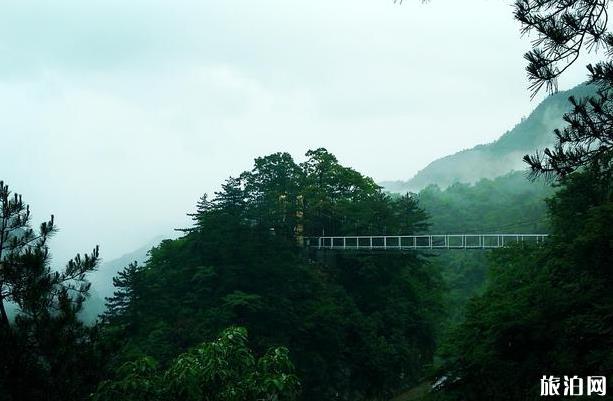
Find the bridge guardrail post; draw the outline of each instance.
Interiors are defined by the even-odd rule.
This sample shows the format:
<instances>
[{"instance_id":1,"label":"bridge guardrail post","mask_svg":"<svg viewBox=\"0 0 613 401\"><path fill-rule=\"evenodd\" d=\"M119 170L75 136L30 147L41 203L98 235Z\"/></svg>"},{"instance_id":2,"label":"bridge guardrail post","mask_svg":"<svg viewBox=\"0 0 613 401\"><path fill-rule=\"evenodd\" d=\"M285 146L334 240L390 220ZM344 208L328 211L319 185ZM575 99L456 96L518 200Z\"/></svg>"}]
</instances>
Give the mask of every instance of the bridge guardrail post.
<instances>
[{"instance_id":1,"label":"bridge guardrail post","mask_svg":"<svg viewBox=\"0 0 613 401\"><path fill-rule=\"evenodd\" d=\"M511 244L514 237L516 244L524 244L528 239L529 243L544 244L548 235L546 234L523 234L519 233L507 234L495 233L497 234L453 234L390 236L385 235L375 236L338 236L304 237L304 244L309 247L321 249L382 249L386 250L391 249L421 249L419 248L432 249L438 248L445 249L481 249L500 248L505 246L510 241L505 239L509 236ZM375 238L382 239L383 245L375 245ZM398 240L397 244L389 243L389 238ZM416 243L418 238L422 239L421 245ZM456 238L460 238L460 245L455 242ZM471 238L471 244L468 244L468 238ZM360 240L369 242L360 244ZM442 237L444 244L439 244ZM348 245L348 240L355 241L355 245L350 241ZM477 238L477 244L474 243L474 238ZM451 244L451 239L454 239L454 245ZM496 243L492 242L494 237L496 238ZM437 242L435 246L434 242L435 237ZM402 242L406 239L405 243Z\"/></svg>"}]
</instances>

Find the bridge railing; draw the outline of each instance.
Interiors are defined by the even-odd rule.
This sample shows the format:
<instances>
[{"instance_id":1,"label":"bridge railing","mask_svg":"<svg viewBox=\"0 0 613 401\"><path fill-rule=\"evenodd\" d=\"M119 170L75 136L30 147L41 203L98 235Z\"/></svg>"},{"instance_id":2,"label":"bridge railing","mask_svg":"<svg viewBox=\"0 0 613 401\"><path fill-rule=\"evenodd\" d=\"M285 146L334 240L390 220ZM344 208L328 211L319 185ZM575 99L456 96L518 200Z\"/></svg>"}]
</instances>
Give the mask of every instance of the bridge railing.
<instances>
[{"instance_id":1,"label":"bridge railing","mask_svg":"<svg viewBox=\"0 0 613 401\"><path fill-rule=\"evenodd\" d=\"M377 249L389 250L416 249L479 249L500 248L513 243L542 243L547 238L548 234L520 234L511 233L507 234L451 234L427 235L391 236L387 235L379 236L333 236L311 237L305 238L305 246L321 249L372 250Z\"/></svg>"}]
</instances>

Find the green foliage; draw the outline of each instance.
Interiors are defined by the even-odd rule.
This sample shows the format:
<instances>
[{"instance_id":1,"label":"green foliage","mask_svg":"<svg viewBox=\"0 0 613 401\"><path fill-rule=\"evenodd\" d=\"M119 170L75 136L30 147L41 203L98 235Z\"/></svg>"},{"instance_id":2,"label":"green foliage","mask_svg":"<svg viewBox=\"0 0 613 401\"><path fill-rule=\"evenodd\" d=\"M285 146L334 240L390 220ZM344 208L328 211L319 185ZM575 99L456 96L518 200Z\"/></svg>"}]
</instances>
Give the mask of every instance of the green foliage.
<instances>
[{"instance_id":1,"label":"green foliage","mask_svg":"<svg viewBox=\"0 0 613 401\"><path fill-rule=\"evenodd\" d=\"M457 183L443 190L436 186L430 186L421 191L418 197L420 206L429 214L431 223L431 233L512 233L516 232L529 233L542 233L548 231L547 210L544 200L554 192L551 187L540 182L529 182L522 172L514 172L497 178L493 180L483 179L473 185Z\"/></svg>"},{"instance_id":2,"label":"green foliage","mask_svg":"<svg viewBox=\"0 0 613 401\"><path fill-rule=\"evenodd\" d=\"M157 364L154 359L147 357L143 357L137 360L125 363L117 369L116 374L118 379L114 381L107 380L100 382L96 391L91 398L94 401L116 400L129 401L135 400L144 401L156 401L160 399L162 382L157 369Z\"/></svg>"},{"instance_id":3,"label":"green foliage","mask_svg":"<svg viewBox=\"0 0 613 401\"><path fill-rule=\"evenodd\" d=\"M339 164L334 156L322 149L307 153L308 161L296 165L289 155L280 153L257 159L253 169L227 181L211 201L203 196L193 216L195 224L181 239L164 242L152 251L148 263L138 270L130 288L129 307L110 312L106 339L121 349L120 358L113 365L145 355L152 356L165 367L180 353L215 336L223 328L233 325L246 327L252 336L254 350L259 353L280 345L288 348L303 383L302 399L384 399L396 389L417 382L424 365L430 363L435 347L433 334L441 317L441 282L438 270L414 254L372 255L350 255L316 254L298 245L299 232L308 235L378 232L408 234L425 229L426 216L412 196L392 197L386 194L369 178Z\"/></svg>"},{"instance_id":4,"label":"green foliage","mask_svg":"<svg viewBox=\"0 0 613 401\"><path fill-rule=\"evenodd\" d=\"M77 317L90 287L84 276L96 267L98 260L98 247L90 255L78 256L68 262L62 272L51 269L48 242L56 230L53 217L47 222L42 223L38 232L31 228L29 207L18 194L12 195L6 185L0 180L0 400L81 400L97 379L99 355L94 343L95 330L85 327ZM15 306L16 313L13 319L9 319L6 309L7 305Z\"/></svg>"},{"instance_id":5,"label":"green foliage","mask_svg":"<svg viewBox=\"0 0 613 401\"><path fill-rule=\"evenodd\" d=\"M514 172L493 180L483 179L473 185L457 183L443 190L436 186L429 186L418 194L419 204L430 217L431 226L430 233L549 233L549 218L545 199L554 193L553 188L540 182L529 182L522 172ZM445 251L439 252L433 251L436 256L433 261L442 271L446 289L446 310L449 317L449 323L457 323L462 319L465 305L471 297L480 293L485 284L488 265L487 253L476 251Z\"/></svg>"},{"instance_id":6,"label":"green foliage","mask_svg":"<svg viewBox=\"0 0 613 401\"><path fill-rule=\"evenodd\" d=\"M613 64L608 60L589 67L590 82L598 85L598 95L581 99L569 98L573 109L563 117L568 126L555 132L554 147L523 158L531 167L533 177L555 178L562 188L548 203L551 216L552 236L544 246L532 249L517 246L493 252L491 276L484 293L471 301L463 321L448 338L441 352L443 359L437 376L440 389L429 398L448 400L539 400L539 378L545 375L604 375L611 379L613 372L613 335L613 294L610 289L613 283L611 268L613 264L613 196L611 130L611 90L613 86ZM524 32L537 32L533 50L526 55L531 88L536 92L545 84L551 92L557 88L557 79L578 57L582 49L590 49L602 44L611 51L613 38L606 25L608 1L517 0L515 6L515 17L522 23Z\"/></svg>"},{"instance_id":7,"label":"green foliage","mask_svg":"<svg viewBox=\"0 0 613 401\"><path fill-rule=\"evenodd\" d=\"M596 49L601 46L605 47L610 52L613 42L613 36L608 30L608 0L515 0L515 19L522 24L522 34L534 33L536 37L533 43L533 49L524 56L529 63L526 69L531 83L530 87L535 95L544 85L550 93L557 89L557 79L571 65L578 59L581 52Z\"/></svg>"},{"instance_id":8,"label":"green foliage","mask_svg":"<svg viewBox=\"0 0 613 401\"><path fill-rule=\"evenodd\" d=\"M135 295L135 291L138 285L138 275L139 267L137 263L133 262L128 265L125 269L119 272L117 276L113 278L113 285L115 289L112 297L106 298L106 309L103 315L103 319L115 319L114 324L130 324L129 305L134 299Z\"/></svg>"},{"instance_id":9,"label":"green foliage","mask_svg":"<svg viewBox=\"0 0 613 401\"><path fill-rule=\"evenodd\" d=\"M224 330L216 340L203 343L180 355L170 363L167 369L161 371L151 357L145 357L122 365L116 372L116 379L101 382L91 401L173 401L177 400L192 401L206 400L211 401L291 401L297 398L300 386L286 348L280 347L270 349L263 357L256 358L248 345L247 330L235 327Z\"/></svg>"},{"instance_id":10,"label":"green foliage","mask_svg":"<svg viewBox=\"0 0 613 401\"><path fill-rule=\"evenodd\" d=\"M495 251L491 259L491 276L485 292L470 303L463 323L457 327L448 340L442 352L445 361L438 373L447 377L441 397L446 399L497 400L520 400L537 399L539 394L539 379L543 374L603 375L611 377L613 369L611 326L613 328L613 293L609 290L613 284L611 268L613 264L613 204L611 194L612 183L610 171L595 168L571 175L562 181L562 188L549 203L552 216L553 236L545 246L532 249L518 246Z\"/></svg>"},{"instance_id":11,"label":"green foliage","mask_svg":"<svg viewBox=\"0 0 613 401\"><path fill-rule=\"evenodd\" d=\"M591 51L602 46L606 51L606 58L595 65L588 65L589 83L598 88L597 93L586 96L570 96L569 101L572 106L571 110L563 116L563 121L568 124L562 129L554 129L555 141L552 147L524 157L524 161L530 165L534 176L545 176L551 178L562 178L575 171L585 168L594 163L599 163L610 168L613 155L613 136L610 128L613 121L613 62L610 58L613 54L613 35L607 26L609 0L515 0L515 17L522 25L522 32L537 34L532 50L526 54L528 78L532 81L530 86L534 95L545 85L549 92L557 91L557 81L559 76L578 59L582 51Z\"/></svg>"}]
</instances>

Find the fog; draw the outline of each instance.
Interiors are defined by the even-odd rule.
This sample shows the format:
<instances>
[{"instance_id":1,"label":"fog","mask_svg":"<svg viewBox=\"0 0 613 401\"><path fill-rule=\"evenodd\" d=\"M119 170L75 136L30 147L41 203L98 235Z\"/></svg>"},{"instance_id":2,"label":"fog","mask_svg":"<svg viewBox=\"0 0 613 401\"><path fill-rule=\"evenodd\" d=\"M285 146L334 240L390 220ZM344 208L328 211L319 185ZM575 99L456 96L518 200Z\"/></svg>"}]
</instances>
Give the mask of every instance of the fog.
<instances>
[{"instance_id":1,"label":"fog","mask_svg":"<svg viewBox=\"0 0 613 401\"><path fill-rule=\"evenodd\" d=\"M203 192L214 192L226 177L250 168L253 157L286 150L299 160L309 148L325 147L337 155L341 161L380 181L406 179L436 158L497 138L533 109L544 94L530 102L522 55L530 47L529 39L521 37L508 2L479 0L462 1L438 0L426 3L405 0L401 6L391 0L231 1L53 1L1 1L0 6L0 169L0 176L31 205L35 223L54 213L60 229L52 248L57 264L100 243L102 256L108 260L138 248L151 239L188 224L186 215ZM564 76L560 89L572 87L585 79L584 59Z\"/></svg>"}]
</instances>

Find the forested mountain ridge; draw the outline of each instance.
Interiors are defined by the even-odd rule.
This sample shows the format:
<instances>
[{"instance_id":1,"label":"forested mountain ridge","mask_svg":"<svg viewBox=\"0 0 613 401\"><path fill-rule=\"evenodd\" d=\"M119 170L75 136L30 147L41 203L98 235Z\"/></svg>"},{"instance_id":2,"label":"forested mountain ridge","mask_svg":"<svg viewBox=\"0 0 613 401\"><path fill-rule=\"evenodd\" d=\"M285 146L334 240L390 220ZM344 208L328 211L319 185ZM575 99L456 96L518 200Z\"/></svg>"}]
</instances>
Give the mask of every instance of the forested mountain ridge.
<instances>
[{"instance_id":1,"label":"forested mountain ridge","mask_svg":"<svg viewBox=\"0 0 613 401\"><path fill-rule=\"evenodd\" d=\"M526 173L515 171L493 179L484 178L473 184L457 183L443 189L435 185L430 185L422 190L416 195L420 206L429 216L429 232L433 234L519 233L550 233L550 227L546 199L555 195L555 189L541 180L533 181L526 180ZM468 300L482 291L486 282L488 266L488 253L477 251L441 251L436 253L435 262L441 270L446 288L447 312L450 324L461 320Z\"/></svg>"},{"instance_id":2,"label":"forested mountain ridge","mask_svg":"<svg viewBox=\"0 0 613 401\"><path fill-rule=\"evenodd\" d=\"M39 321L49 329L33 331L24 312L4 333L14 345L3 350L16 372L6 368L0 382L12 391L4 400L37 400L46 387L58 395L50 400L141 401L268 399L281 401L314 400L386 400L397 392L428 380L439 382L441 377L462 377L462 381L445 382L444 392L429 393L430 399L458 400L481 389L483 372L496 372L487 379L493 382L512 374L513 383L531 383L525 378L552 366L579 366L582 373L610 371L608 321L599 324L600 309L606 316L610 307L610 234L610 176L595 172L570 176L560 191L551 195L548 214L540 200L548 192L516 172L492 180L484 179L475 184L455 184L443 190L433 185L417 194L387 195L373 180L342 164L323 148L307 152L308 161L297 165L287 152L257 158L253 169L227 181L211 200L204 195L191 215L195 221L178 240L166 240L151 250L149 259L142 265L130 264L114 278L115 291L99 324L90 329L75 319L84 298L74 306L64 305L62 320ZM489 258L485 252L417 253L327 253L324 258L299 246L299 235L425 232L432 223L435 230L458 231L466 223L485 225L530 218L533 230L542 231L546 212L551 218L552 241L537 247L520 245L494 251ZM23 349L36 356L27 343L20 343L25 334L44 344L52 344L43 358L14 359ZM596 345L587 360L580 354L557 358L562 349L582 349L576 338L592 337ZM541 349L527 372L521 370L513 355L531 355L532 349ZM82 277L95 267L96 250L85 266L75 261L68 266ZM500 384L510 401L525 399L523 389ZM560 314L570 316L568 321L554 330L542 330L542 318L552 325ZM575 283L571 292L550 282L552 272L562 283ZM58 328L66 326L75 335L67 339ZM545 305L544 314L531 314L535 306ZM587 282L574 280L577 266ZM69 371L58 378L50 373L59 368ZM528 326L528 333L545 333L545 337L523 336ZM482 399L496 399L493 394L484 392ZM37 377L36 386L30 386L30 377ZM582 324L571 325L576 316ZM567 334L562 327L575 327ZM62 380L70 372L70 381Z\"/></svg>"},{"instance_id":3,"label":"forested mountain ridge","mask_svg":"<svg viewBox=\"0 0 613 401\"><path fill-rule=\"evenodd\" d=\"M482 178L494 178L505 174L513 170L525 170L526 166L522 161L522 157L551 145L554 138L552 131L563 126L562 116L571 109L571 105L567 99L571 96L582 98L595 92L595 88L585 84L581 84L570 90L558 92L549 96L540 103L529 116L492 143L479 145L433 161L407 181L387 181L380 184L387 190L393 192L419 191L429 185L435 184L443 188L456 182L473 183Z\"/></svg>"},{"instance_id":4,"label":"forested mountain ridge","mask_svg":"<svg viewBox=\"0 0 613 401\"><path fill-rule=\"evenodd\" d=\"M339 164L335 156L321 148L307 153L307 162L296 164L288 153L277 153L255 159L254 168L226 181L213 197L203 196L192 216L195 224L180 239L164 241L151 251L149 260L142 266L130 265L115 280L116 292L104 317L107 347L117 350L116 360L110 361L110 370L115 371L145 358L152 358L166 368L177 355L213 338L226 327L239 325L248 329L254 351L261 354L272 347L286 347L302 384L301 400L385 400L399 389L413 385L421 379L424 366L431 364L436 344L435 333L442 320L442 281L438 267L430 264L427 257L413 253L373 254L341 254L313 255L301 245L300 236L382 233L408 234L425 231L428 217L417 205L414 195L389 196L370 178ZM113 398L109 388L121 387L123 375L114 375L110 387L101 388L101 401Z\"/></svg>"},{"instance_id":5,"label":"forested mountain ridge","mask_svg":"<svg viewBox=\"0 0 613 401\"><path fill-rule=\"evenodd\" d=\"M516 171L491 179L484 178L473 184L455 183L444 189L436 185L430 185L417 193L418 205L428 213L430 225L429 233L440 234L511 233L515 232L528 233L548 233L548 228L546 199L555 193L555 189L542 180L530 181L523 172Z\"/></svg>"},{"instance_id":6,"label":"forested mountain ridge","mask_svg":"<svg viewBox=\"0 0 613 401\"><path fill-rule=\"evenodd\" d=\"M226 180L219 192L200 198L180 238L165 240L150 250L143 264L130 263L112 279L114 290L103 315L91 326L80 318L91 287L90 277L101 262L99 247L70 259L63 269L54 269L49 243L57 229L54 215L35 228L28 204L0 180L0 401L391 401L535 401L547 396L556 399L611 399L613 376L613 80L613 32L608 31L608 0L515 0L514 17L534 40L532 50L525 55L531 91L557 88L557 78L587 50L602 48L606 58L588 68L591 82L600 88L590 99L571 99L572 108L556 126L567 125L552 136L551 147L545 150L547 113L493 143L472 151L483 158L459 160L473 170L474 182L436 182L433 175L423 179L430 184L418 190L389 193L367 176L343 164L324 148L308 151L303 163L296 163L289 153L280 152L256 158L252 168ZM324 249L306 246L304 237L328 236L498 232L548 232L541 242L515 241L498 248L379 249ZM515 171L485 179L479 169L522 150L530 175ZM170 170L173 180L194 186L203 184L205 170ZM51 186L50 196L79 196L67 186ZM162 185L153 189L169 191L174 187L161 175L153 175ZM104 182L89 174L87 191ZM207 157L210 149L194 146L199 160ZM452 22L435 11L437 27ZM131 205L122 195L119 218ZM155 153L145 147L142 153L156 163ZM489 32L488 46L503 43ZM121 237L126 224L116 224L114 233ZM491 25L488 17L480 18L478 7L469 12ZM454 12L461 25L472 22ZM100 229L100 224L86 224L87 231ZM9 305L16 307L13 319L6 312ZM91 155L90 146L81 147L85 156ZM100 210L86 203L88 214ZM483 66L476 57L470 69ZM225 157L238 153L230 146ZM498 79L505 71L492 69ZM104 191L115 197L123 191Z\"/></svg>"}]
</instances>

